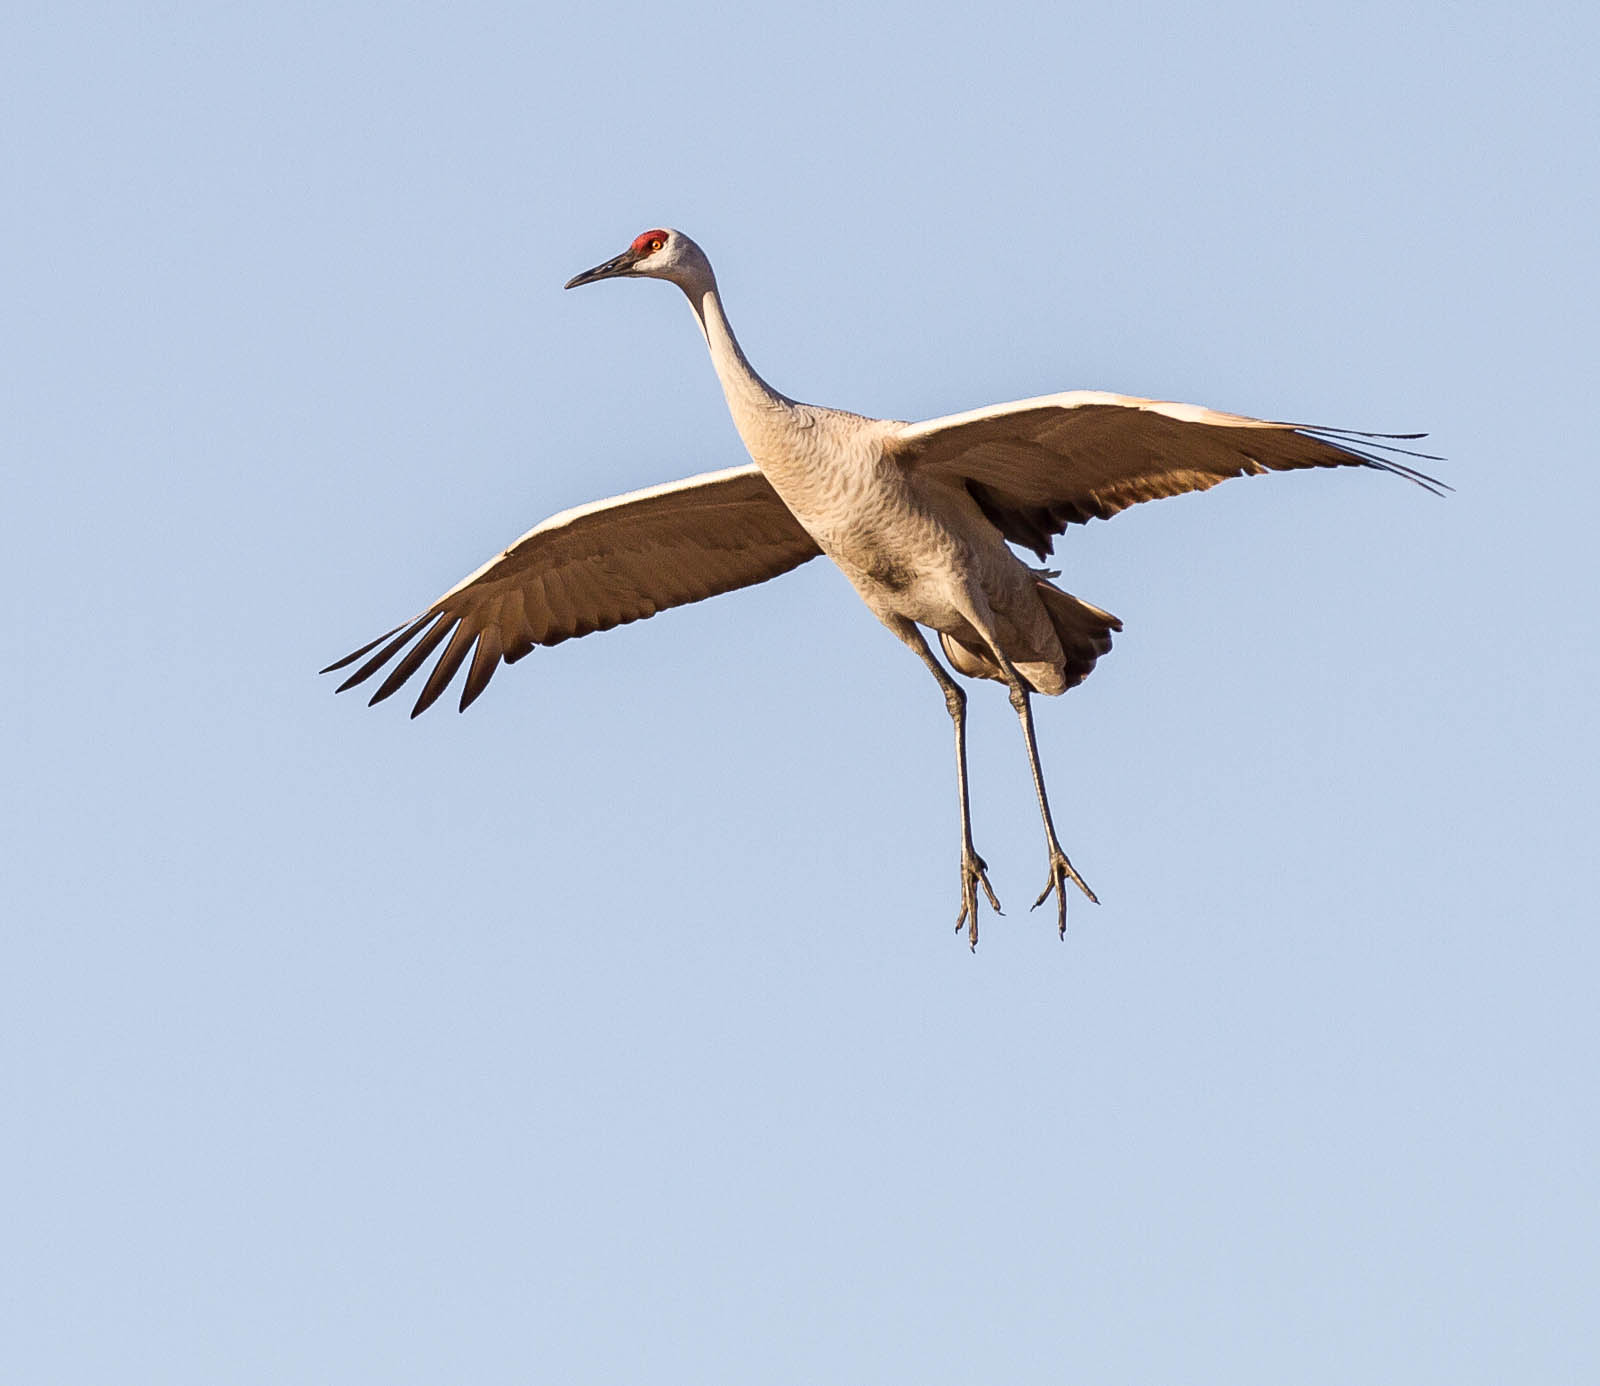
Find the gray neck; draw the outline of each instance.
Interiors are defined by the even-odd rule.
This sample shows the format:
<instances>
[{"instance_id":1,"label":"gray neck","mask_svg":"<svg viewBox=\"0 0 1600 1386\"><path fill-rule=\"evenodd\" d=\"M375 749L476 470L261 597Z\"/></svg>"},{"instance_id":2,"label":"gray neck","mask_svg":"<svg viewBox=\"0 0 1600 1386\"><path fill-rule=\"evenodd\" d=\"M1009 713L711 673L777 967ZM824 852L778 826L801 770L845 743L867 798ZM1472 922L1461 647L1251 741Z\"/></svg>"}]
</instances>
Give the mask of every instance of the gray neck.
<instances>
[{"instance_id":1,"label":"gray neck","mask_svg":"<svg viewBox=\"0 0 1600 1386\"><path fill-rule=\"evenodd\" d=\"M786 415L796 403L773 389L755 371L745 356L728 321L714 279L685 289L705 337L734 422L748 443L752 432L763 432L772 425L774 414Z\"/></svg>"}]
</instances>

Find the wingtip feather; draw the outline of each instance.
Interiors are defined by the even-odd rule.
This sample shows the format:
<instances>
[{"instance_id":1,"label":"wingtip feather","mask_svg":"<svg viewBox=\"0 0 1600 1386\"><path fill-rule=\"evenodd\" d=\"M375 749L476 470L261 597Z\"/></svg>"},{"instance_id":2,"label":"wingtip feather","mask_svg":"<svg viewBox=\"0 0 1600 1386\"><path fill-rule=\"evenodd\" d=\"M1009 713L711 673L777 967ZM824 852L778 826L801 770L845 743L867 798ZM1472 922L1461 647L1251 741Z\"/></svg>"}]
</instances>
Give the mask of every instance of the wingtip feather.
<instances>
[{"instance_id":1,"label":"wingtip feather","mask_svg":"<svg viewBox=\"0 0 1600 1386\"><path fill-rule=\"evenodd\" d=\"M325 675L343 668L366 655L403 629L410 622L403 622L352 652L319 670L319 675ZM345 691L342 686L337 691Z\"/></svg>"}]
</instances>

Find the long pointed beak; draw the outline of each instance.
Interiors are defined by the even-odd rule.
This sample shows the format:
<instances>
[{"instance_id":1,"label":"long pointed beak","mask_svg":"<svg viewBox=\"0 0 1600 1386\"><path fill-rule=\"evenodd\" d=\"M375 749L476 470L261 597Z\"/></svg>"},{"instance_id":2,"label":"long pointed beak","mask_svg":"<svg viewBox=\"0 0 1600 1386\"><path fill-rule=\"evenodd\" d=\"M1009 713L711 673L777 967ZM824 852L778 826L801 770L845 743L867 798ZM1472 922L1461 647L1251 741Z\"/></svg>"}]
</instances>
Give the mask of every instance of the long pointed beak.
<instances>
[{"instance_id":1,"label":"long pointed beak","mask_svg":"<svg viewBox=\"0 0 1600 1386\"><path fill-rule=\"evenodd\" d=\"M608 278L624 275L631 269L638 257L630 250L574 277L565 284L564 288L569 289Z\"/></svg>"}]
</instances>

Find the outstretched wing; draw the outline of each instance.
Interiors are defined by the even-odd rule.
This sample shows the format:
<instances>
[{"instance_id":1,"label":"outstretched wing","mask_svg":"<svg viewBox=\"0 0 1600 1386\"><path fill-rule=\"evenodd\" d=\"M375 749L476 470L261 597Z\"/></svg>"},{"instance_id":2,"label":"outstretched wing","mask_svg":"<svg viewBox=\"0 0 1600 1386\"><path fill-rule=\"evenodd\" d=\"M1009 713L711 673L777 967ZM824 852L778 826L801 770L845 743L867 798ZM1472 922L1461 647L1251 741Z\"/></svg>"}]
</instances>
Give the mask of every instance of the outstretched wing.
<instances>
[{"instance_id":1,"label":"outstretched wing","mask_svg":"<svg viewBox=\"0 0 1600 1386\"><path fill-rule=\"evenodd\" d=\"M887 444L888 453L909 470L945 477L965 487L1006 538L1045 557L1068 524L1109 517L1138 502L1206 489L1234 476L1309 467L1363 466L1398 474L1438 494L1449 487L1399 461L1396 456L1440 460L1393 444L1423 436L1376 434L1260 420L1184 404L1092 391L1077 391L1009 403L904 426Z\"/></svg>"},{"instance_id":2,"label":"outstretched wing","mask_svg":"<svg viewBox=\"0 0 1600 1386\"><path fill-rule=\"evenodd\" d=\"M338 692L360 684L398 658L370 700L374 704L392 695L444 644L411 714L415 717L438 699L469 654L473 656L459 704L463 711L480 695L501 662L514 663L538 645L548 645L654 615L658 611L769 580L820 554L820 550L753 464L623 495L562 512L537 526L410 621L327 667L324 674L367 658L341 683Z\"/></svg>"}]
</instances>

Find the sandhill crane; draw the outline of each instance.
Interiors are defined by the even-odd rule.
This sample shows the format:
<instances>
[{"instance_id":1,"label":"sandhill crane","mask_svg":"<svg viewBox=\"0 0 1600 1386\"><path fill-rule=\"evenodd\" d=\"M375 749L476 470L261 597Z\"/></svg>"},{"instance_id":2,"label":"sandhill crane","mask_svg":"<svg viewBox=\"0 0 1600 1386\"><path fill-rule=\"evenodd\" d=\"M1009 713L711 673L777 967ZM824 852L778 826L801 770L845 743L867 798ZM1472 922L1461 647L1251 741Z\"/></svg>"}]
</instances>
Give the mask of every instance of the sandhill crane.
<instances>
[{"instance_id":1,"label":"sandhill crane","mask_svg":"<svg viewBox=\"0 0 1600 1386\"><path fill-rule=\"evenodd\" d=\"M1096 899L1059 844L1039 763L1030 694L1058 695L1084 681L1122 626L1117 617L1054 586L1056 573L1027 564L1008 545L1017 545L1044 560L1067 525L1112 516L1136 502L1202 490L1233 476L1307 467L1360 466L1398 474L1438 494L1444 485L1395 458L1433 458L1396 445L1421 434L1374 434L1261 420L1180 404L1086 390L1005 403L920 423L871 418L794 401L770 387L750 366L728 323L711 265L700 247L681 231L654 228L639 235L623 253L571 279L566 288L627 276L667 280L685 293L703 332L732 417L753 462L577 507L545 520L410 620L328 667L326 673L363 660L338 688L344 692L395 662L369 701L388 699L443 645L411 714L432 706L471 654L459 705L463 711L481 694L501 662L515 663L533 650L776 577L823 553L837 564L873 613L924 662L942 692L954 729L961 828L960 907L956 926L977 946L979 886L997 914L1000 907L972 838L965 743L965 694L930 649L921 628L936 632L950 666L964 676L1003 682L1021 724L1047 843L1049 875L1034 908L1056 895L1058 931L1065 936L1067 881Z\"/></svg>"}]
</instances>

